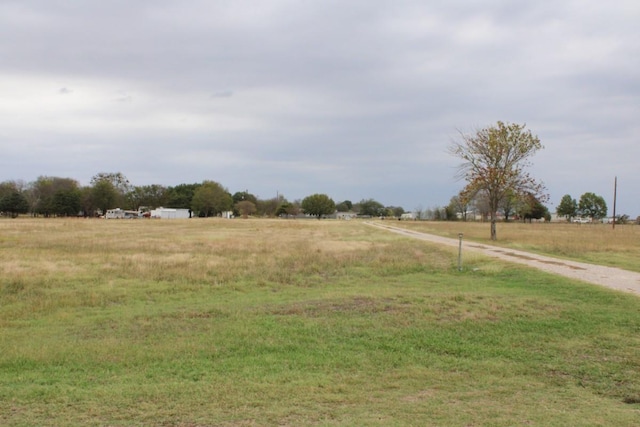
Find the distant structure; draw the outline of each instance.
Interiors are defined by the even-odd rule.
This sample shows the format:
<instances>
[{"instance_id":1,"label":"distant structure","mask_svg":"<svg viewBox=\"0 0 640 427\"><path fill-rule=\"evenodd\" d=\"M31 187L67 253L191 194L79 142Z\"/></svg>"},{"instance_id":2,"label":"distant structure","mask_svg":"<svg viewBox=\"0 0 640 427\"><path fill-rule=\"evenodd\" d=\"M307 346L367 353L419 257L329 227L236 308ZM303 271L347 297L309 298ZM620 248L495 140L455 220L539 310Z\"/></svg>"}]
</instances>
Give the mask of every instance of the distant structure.
<instances>
[{"instance_id":1,"label":"distant structure","mask_svg":"<svg viewBox=\"0 0 640 427\"><path fill-rule=\"evenodd\" d=\"M123 210L119 208L114 208L116 209L111 209L106 211L105 219L134 219L140 217L140 212L136 211L127 210Z\"/></svg>"},{"instance_id":2,"label":"distant structure","mask_svg":"<svg viewBox=\"0 0 640 427\"><path fill-rule=\"evenodd\" d=\"M192 213L190 209L166 208L161 207L150 211L150 218L163 219L186 219L191 218Z\"/></svg>"}]
</instances>

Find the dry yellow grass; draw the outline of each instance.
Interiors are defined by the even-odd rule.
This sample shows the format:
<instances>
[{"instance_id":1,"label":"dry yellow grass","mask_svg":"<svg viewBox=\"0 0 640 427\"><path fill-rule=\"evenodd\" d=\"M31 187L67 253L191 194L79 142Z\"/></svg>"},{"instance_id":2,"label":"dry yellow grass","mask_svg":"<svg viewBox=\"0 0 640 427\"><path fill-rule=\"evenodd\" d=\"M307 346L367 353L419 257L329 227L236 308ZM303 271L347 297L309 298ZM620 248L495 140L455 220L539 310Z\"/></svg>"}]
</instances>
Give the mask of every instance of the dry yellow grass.
<instances>
[{"instance_id":1,"label":"dry yellow grass","mask_svg":"<svg viewBox=\"0 0 640 427\"><path fill-rule=\"evenodd\" d=\"M459 233L464 233L464 239L561 257L627 269L633 271L640 271L640 225L617 225L614 230L611 225L599 224L537 223L530 224L515 222L498 224L498 240L493 242L489 239L489 223L472 222L396 221L393 225L453 238L457 238Z\"/></svg>"}]
</instances>

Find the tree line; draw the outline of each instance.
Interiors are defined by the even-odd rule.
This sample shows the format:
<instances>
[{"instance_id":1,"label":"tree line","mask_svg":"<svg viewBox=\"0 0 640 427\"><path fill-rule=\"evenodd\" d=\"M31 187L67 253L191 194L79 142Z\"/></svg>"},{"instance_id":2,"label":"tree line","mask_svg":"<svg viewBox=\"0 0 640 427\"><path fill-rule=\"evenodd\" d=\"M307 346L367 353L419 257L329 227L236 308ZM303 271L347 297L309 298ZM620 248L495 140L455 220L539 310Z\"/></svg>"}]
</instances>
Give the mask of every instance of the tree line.
<instances>
[{"instance_id":1,"label":"tree line","mask_svg":"<svg viewBox=\"0 0 640 427\"><path fill-rule=\"evenodd\" d=\"M404 211L402 207L386 206L373 199L364 199L356 203L347 200L336 203L326 194L313 194L301 200L288 201L282 194L272 198L262 199L252 194L248 190L230 193L227 188L215 181L207 180L199 183L164 186L158 184L135 186L120 172L110 173L102 172L93 176L88 186L81 186L75 179L69 178L42 176L30 183L19 181L6 181L0 183L0 213L7 216L15 217L21 214L48 217L63 217L76 216L93 217L103 215L110 209L119 208L126 210L143 211L163 207L190 209L194 216L205 217L217 216L224 212L233 211L234 215L245 217L251 216L272 217L278 216L295 217L303 213L320 218L338 211L352 212L367 216L400 216Z\"/></svg>"}]
</instances>

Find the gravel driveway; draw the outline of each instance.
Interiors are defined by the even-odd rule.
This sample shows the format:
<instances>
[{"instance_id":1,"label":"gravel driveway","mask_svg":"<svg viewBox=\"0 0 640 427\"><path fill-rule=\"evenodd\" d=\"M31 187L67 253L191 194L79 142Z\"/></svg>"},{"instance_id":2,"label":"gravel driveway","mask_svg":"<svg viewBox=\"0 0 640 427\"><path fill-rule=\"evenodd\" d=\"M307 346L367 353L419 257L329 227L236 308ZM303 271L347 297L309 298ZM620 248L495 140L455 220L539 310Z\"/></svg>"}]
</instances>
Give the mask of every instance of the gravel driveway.
<instances>
[{"instance_id":1,"label":"gravel driveway","mask_svg":"<svg viewBox=\"0 0 640 427\"><path fill-rule=\"evenodd\" d=\"M635 294L640 296L640 273L633 272L616 268L584 263L545 256L522 251L476 243L463 241L463 251L472 251L479 252L485 255L507 261L522 264L555 274L614 289ZM441 244L458 247L459 240L414 231L379 223L367 222L366 224L380 228L409 237Z\"/></svg>"}]
</instances>

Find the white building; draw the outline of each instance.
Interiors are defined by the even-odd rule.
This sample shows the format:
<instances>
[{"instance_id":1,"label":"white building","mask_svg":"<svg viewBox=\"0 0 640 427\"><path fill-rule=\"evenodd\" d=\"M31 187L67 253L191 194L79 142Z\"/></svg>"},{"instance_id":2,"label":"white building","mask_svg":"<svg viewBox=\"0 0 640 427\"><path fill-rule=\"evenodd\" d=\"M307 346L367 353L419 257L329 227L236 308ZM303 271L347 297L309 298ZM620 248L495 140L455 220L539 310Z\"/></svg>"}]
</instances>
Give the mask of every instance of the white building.
<instances>
[{"instance_id":1,"label":"white building","mask_svg":"<svg viewBox=\"0 0 640 427\"><path fill-rule=\"evenodd\" d=\"M191 217L191 212L189 209L169 208L163 208L161 207L150 211L150 218L167 219L187 219Z\"/></svg>"}]
</instances>

